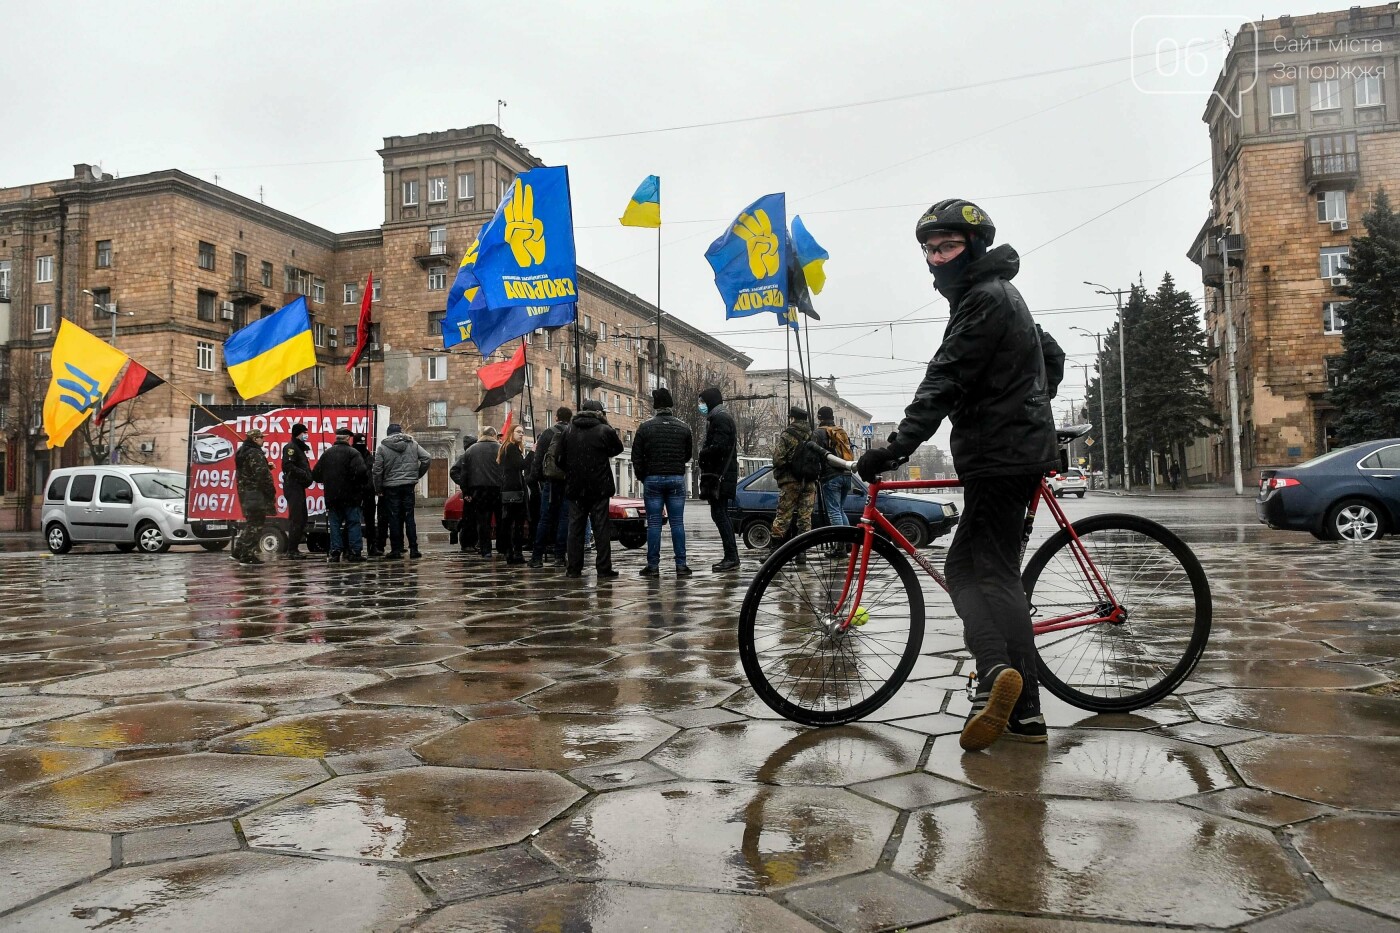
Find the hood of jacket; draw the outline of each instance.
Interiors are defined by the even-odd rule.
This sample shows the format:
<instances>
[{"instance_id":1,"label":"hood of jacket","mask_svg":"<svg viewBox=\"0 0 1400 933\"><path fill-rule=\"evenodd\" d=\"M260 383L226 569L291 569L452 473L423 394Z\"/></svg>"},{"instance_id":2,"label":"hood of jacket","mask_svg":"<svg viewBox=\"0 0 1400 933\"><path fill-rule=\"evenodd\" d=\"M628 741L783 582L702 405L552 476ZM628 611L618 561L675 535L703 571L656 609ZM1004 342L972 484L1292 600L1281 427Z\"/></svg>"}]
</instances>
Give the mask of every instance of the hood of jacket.
<instances>
[{"instance_id":1,"label":"hood of jacket","mask_svg":"<svg viewBox=\"0 0 1400 933\"><path fill-rule=\"evenodd\" d=\"M586 430L597 426L604 423L604 419L600 413L592 411L584 411L574 415L569 425L577 426L580 430Z\"/></svg>"},{"instance_id":2,"label":"hood of jacket","mask_svg":"<svg viewBox=\"0 0 1400 933\"><path fill-rule=\"evenodd\" d=\"M414 443L414 439L410 435L403 433L398 433L387 437L380 443L397 454L402 454Z\"/></svg>"}]
</instances>

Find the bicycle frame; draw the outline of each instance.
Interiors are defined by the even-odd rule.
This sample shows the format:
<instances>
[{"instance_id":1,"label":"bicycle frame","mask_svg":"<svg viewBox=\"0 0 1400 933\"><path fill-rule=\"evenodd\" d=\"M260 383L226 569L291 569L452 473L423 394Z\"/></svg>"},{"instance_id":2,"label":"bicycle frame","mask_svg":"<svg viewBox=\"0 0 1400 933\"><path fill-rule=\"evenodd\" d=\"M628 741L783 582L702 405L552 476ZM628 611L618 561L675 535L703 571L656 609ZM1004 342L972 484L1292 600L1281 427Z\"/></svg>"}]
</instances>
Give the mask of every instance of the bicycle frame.
<instances>
[{"instance_id":1,"label":"bicycle frame","mask_svg":"<svg viewBox=\"0 0 1400 933\"><path fill-rule=\"evenodd\" d=\"M843 632L854 624L855 614L861 603L874 533L880 529L943 589L948 591L948 584L936 567L908 541L878 508L878 493L888 490L955 489L963 486L959 479L946 480L877 481L867 486L867 501L859 523L863 536L859 546L852 550L847 562L846 576L836 610L846 604L854 580L855 592L846 617L836 628ZM1046 480L1042 479L1028 504L1021 544L1023 558L1039 504L1043 501L1059 528L1067 532L1076 561L1098 603L1094 608L1032 622L1034 635L1102 623L1119 624L1125 619L1125 610L1118 603L1051 491Z\"/></svg>"}]
</instances>

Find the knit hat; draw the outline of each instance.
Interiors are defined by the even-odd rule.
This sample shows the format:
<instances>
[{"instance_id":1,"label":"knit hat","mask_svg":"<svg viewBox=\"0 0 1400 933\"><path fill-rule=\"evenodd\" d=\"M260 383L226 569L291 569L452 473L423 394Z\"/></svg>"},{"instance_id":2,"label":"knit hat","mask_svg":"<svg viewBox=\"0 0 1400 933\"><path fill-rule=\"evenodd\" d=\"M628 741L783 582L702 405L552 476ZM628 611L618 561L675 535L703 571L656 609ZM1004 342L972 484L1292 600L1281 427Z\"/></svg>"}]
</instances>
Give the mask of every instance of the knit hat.
<instances>
[{"instance_id":1,"label":"knit hat","mask_svg":"<svg viewBox=\"0 0 1400 933\"><path fill-rule=\"evenodd\" d=\"M293 424L291 427L291 436L295 438L308 432L307 426L304 424L299 422Z\"/></svg>"},{"instance_id":2,"label":"knit hat","mask_svg":"<svg viewBox=\"0 0 1400 933\"><path fill-rule=\"evenodd\" d=\"M582 401L581 410L584 411L602 412L605 410L602 402L595 399L586 399Z\"/></svg>"},{"instance_id":3,"label":"knit hat","mask_svg":"<svg viewBox=\"0 0 1400 933\"><path fill-rule=\"evenodd\" d=\"M809 416L807 411L797 406L794 406L789 409L788 418L801 421L809 421Z\"/></svg>"},{"instance_id":4,"label":"knit hat","mask_svg":"<svg viewBox=\"0 0 1400 933\"><path fill-rule=\"evenodd\" d=\"M673 398L671 392L666 387L660 387L652 390L653 407L658 409L665 408L672 408L674 404Z\"/></svg>"},{"instance_id":5,"label":"knit hat","mask_svg":"<svg viewBox=\"0 0 1400 933\"><path fill-rule=\"evenodd\" d=\"M392 435L402 433L402 426L398 423L392 423L388 425L387 431L387 435Z\"/></svg>"},{"instance_id":6,"label":"knit hat","mask_svg":"<svg viewBox=\"0 0 1400 933\"><path fill-rule=\"evenodd\" d=\"M353 432L347 427L342 426L336 429L335 435L337 439L344 437L349 438L353 437Z\"/></svg>"},{"instance_id":7,"label":"knit hat","mask_svg":"<svg viewBox=\"0 0 1400 933\"><path fill-rule=\"evenodd\" d=\"M723 397L720 387L709 387L700 393L700 400L704 402L712 409L723 403Z\"/></svg>"},{"instance_id":8,"label":"knit hat","mask_svg":"<svg viewBox=\"0 0 1400 933\"><path fill-rule=\"evenodd\" d=\"M818 409L818 419L820 423L827 424L834 423L834 410L829 406L823 406Z\"/></svg>"}]
</instances>

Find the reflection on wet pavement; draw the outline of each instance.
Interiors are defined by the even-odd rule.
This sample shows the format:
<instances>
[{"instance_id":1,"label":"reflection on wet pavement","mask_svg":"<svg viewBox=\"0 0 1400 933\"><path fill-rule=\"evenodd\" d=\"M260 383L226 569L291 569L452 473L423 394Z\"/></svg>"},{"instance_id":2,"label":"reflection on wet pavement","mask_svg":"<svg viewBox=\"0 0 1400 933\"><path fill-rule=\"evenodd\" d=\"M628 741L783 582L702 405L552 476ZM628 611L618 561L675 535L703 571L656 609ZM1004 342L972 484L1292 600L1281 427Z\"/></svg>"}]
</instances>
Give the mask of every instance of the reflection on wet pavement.
<instances>
[{"instance_id":1,"label":"reflection on wet pavement","mask_svg":"<svg viewBox=\"0 0 1400 933\"><path fill-rule=\"evenodd\" d=\"M747 687L736 653L735 616L759 554L747 551L741 575L637 579L640 551L615 551L622 577L606 586L459 556L434 544L419 563L342 565L284 562L240 574L224 554L10 556L0 601L0 930L414 930L773 931L926 929L951 933L1114 933L1160 926L1282 932L1380 929L1395 914L1400 831L1400 612L1400 540L1337 548L1258 527L1249 502L1091 498L1066 504L1071 516L1143 507L1188 538L1207 570L1215 597L1213 634L1203 662L1176 696L1129 714L1095 715L1043 694L1051 741L1040 747L1004 743L964 756L955 743L967 706L960 626L938 598L909 684L867 722L813 730L777 718ZM718 558L718 542L703 521L690 549L698 567Z\"/></svg>"}]
</instances>

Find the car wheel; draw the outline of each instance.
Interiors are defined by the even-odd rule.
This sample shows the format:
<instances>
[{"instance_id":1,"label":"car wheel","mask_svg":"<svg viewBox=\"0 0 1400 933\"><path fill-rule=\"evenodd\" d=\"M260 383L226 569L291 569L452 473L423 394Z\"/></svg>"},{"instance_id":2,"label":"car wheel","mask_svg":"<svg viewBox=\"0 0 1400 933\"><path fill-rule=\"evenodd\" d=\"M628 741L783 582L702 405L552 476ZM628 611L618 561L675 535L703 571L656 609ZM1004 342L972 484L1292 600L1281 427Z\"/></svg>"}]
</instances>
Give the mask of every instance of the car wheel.
<instances>
[{"instance_id":1,"label":"car wheel","mask_svg":"<svg viewBox=\"0 0 1400 933\"><path fill-rule=\"evenodd\" d=\"M228 539L218 540L201 542L201 547L206 550L212 552L216 552L224 550L229 544Z\"/></svg>"},{"instance_id":2,"label":"car wheel","mask_svg":"<svg viewBox=\"0 0 1400 933\"><path fill-rule=\"evenodd\" d=\"M896 519L894 523L896 530L908 540L910 544L916 548L924 547L931 540L928 526L919 516L907 515Z\"/></svg>"},{"instance_id":3,"label":"car wheel","mask_svg":"<svg viewBox=\"0 0 1400 933\"><path fill-rule=\"evenodd\" d=\"M66 528L60 522L52 522L45 531L45 539L50 551L55 554L65 554L71 551L73 544L72 540Z\"/></svg>"},{"instance_id":4,"label":"car wheel","mask_svg":"<svg viewBox=\"0 0 1400 933\"><path fill-rule=\"evenodd\" d=\"M743 530L742 536L746 547L752 549L764 549L770 546L772 539L771 527L765 522L760 520L750 522Z\"/></svg>"},{"instance_id":5,"label":"car wheel","mask_svg":"<svg viewBox=\"0 0 1400 933\"><path fill-rule=\"evenodd\" d=\"M116 543L115 547L118 552L125 553L131 553L137 545L133 542Z\"/></svg>"},{"instance_id":6,"label":"car wheel","mask_svg":"<svg viewBox=\"0 0 1400 933\"><path fill-rule=\"evenodd\" d=\"M1086 496L1084 491L1079 491L1077 494L1077 498L1082 499Z\"/></svg>"},{"instance_id":7,"label":"car wheel","mask_svg":"<svg viewBox=\"0 0 1400 933\"><path fill-rule=\"evenodd\" d=\"M153 522L147 521L139 525L136 532L136 543L142 552L148 554L163 553L169 550L170 546L159 526Z\"/></svg>"},{"instance_id":8,"label":"car wheel","mask_svg":"<svg viewBox=\"0 0 1400 933\"><path fill-rule=\"evenodd\" d=\"M286 542L285 536L280 530L273 528L264 528L258 540L258 551L262 557L276 556L285 550Z\"/></svg>"},{"instance_id":9,"label":"car wheel","mask_svg":"<svg viewBox=\"0 0 1400 933\"><path fill-rule=\"evenodd\" d=\"M628 530L620 532L618 536L619 543L624 547L630 549L635 549L642 546L646 543L646 533Z\"/></svg>"},{"instance_id":10,"label":"car wheel","mask_svg":"<svg viewBox=\"0 0 1400 933\"><path fill-rule=\"evenodd\" d=\"M1362 499L1346 499L1334 505L1327 515L1326 528L1333 539L1356 541L1366 541L1378 539L1383 535L1383 531L1380 517L1372 504Z\"/></svg>"}]
</instances>

